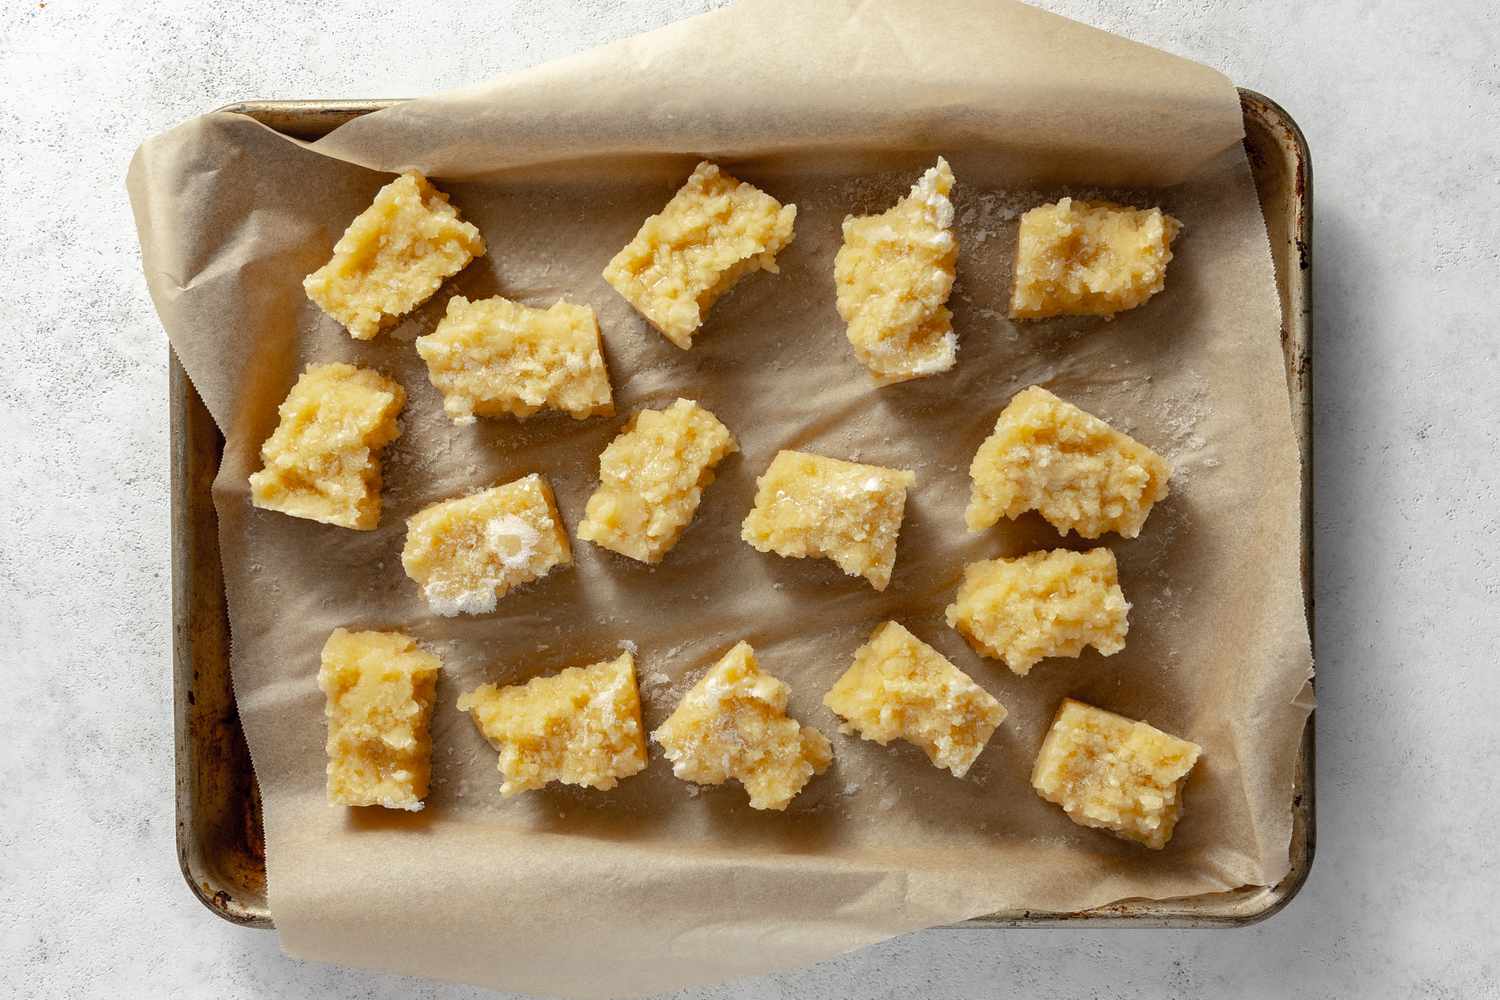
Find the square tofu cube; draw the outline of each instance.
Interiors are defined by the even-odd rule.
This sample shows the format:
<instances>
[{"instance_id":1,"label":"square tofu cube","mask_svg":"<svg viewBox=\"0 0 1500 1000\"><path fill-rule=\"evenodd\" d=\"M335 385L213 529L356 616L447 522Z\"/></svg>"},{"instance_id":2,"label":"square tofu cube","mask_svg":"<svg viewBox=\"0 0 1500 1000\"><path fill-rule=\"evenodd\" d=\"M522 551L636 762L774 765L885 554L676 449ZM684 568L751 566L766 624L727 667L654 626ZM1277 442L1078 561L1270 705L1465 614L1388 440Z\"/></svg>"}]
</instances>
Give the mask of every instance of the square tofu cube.
<instances>
[{"instance_id":1,"label":"square tofu cube","mask_svg":"<svg viewBox=\"0 0 1500 1000\"><path fill-rule=\"evenodd\" d=\"M1003 517L1014 519L1033 509L1065 535L1074 530L1083 538L1094 539L1111 530L1129 539L1138 536L1154 503L1168 496L1171 469L1165 459L1144 445L1037 385L1019 392L1000 414L992 434L981 444L969 469L973 487L965 518L970 531L982 531Z\"/></svg>"},{"instance_id":2,"label":"square tofu cube","mask_svg":"<svg viewBox=\"0 0 1500 1000\"><path fill-rule=\"evenodd\" d=\"M554 782L608 791L648 765L633 656L626 652L614 660L566 669L555 675L535 678L524 684L504 687L486 684L460 697L456 707L470 713L477 728L499 753L498 769L504 778L500 794L507 798Z\"/></svg>"},{"instance_id":3,"label":"square tofu cube","mask_svg":"<svg viewBox=\"0 0 1500 1000\"><path fill-rule=\"evenodd\" d=\"M524 418L544 408L563 411L578 419L613 413L610 385L601 349L599 328L592 307L559 301L547 309L533 308L498 297L472 302L458 295L449 300L445 316L433 333L416 339L415 347L427 365L431 382L443 394L445 411L456 424L471 424L477 416L511 415Z\"/></svg>"},{"instance_id":4,"label":"square tofu cube","mask_svg":"<svg viewBox=\"0 0 1500 1000\"><path fill-rule=\"evenodd\" d=\"M783 206L769 195L722 172L715 164L702 162L661 212L646 219L635 237L609 262L602 276L672 343L686 351L712 304L746 274L757 269L777 273L776 255L793 240L796 206Z\"/></svg>"},{"instance_id":5,"label":"square tofu cube","mask_svg":"<svg viewBox=\"0 0 1500 1000\"><path fill-rule=\"evenodd\" d=\"M956 778L964 776L1007 713L1003 706L937 650L924 643L896 621L882 623L855 654L853 663L823 698L824 705L847 721L839 728L846 733L856 732L865 739L885 745L894 739L903 739L921 749L935 766L948 769Z\"/></svg>"},{"instance_id":6,"label":"square tofu cube","mask_svg":"<svg viewBox=\"0 0 1500 1000\"><path fill-rule=\"evenodd\" d=\"M326 697L327 739L327 795L330 805L377 806L419 812L429 787L431 746L429 726L440 660L417 645L413 639L399 632L351 631L335 628L322 649L318 685Z\"/></svg>"},{"instance_id":7,"label":"square tofu cube","mask_svg":"<svg viewBox=\"0 0 1500 1000\"><path fill-rule=\"evenodd\" d=\"M587 503L585 517L577 529L578 537L642 562L657 563L673 547L695 515L705 488L713 482L715 465L738 448L728 429L709 411L690 400L678 399L667 410L642 410L600 456L600 485Z\"/></svg>"},{"instance_id":8,"label":"square tofu cube","mask_svg":"<svg viewBox=\"0 0 1500 1000\"><path fill-rule=\"evenodd\" d=\"M813 776L826 770L832 759L831 745L823 734L786 716L790 690L781 680L760 672L752 646L741 641L720 659L685 695L675 710L652 735L672 764L676 777L705 786L721 784L732 778L738 780L749 794L752 809L783 811Z\"/></svg>"},{"instance_id":9,"label":"square tofu cube","mask_svg":"<svg viewBox=\"0 0 1500 1000\"><path fill-rule=\"evenodd\" d=\"M1173 257L1170 247L1182 224L1159 209L1140 210L1108 202L1090 202L1065 198L1026 212L1020 221L1011 309L1012 318L1031 319L1062 315L1110 315L1138 306L1163 289L1166 267Z\"/></svg>"},{"instance_id":10,"label":"square tofu cube","mask_svg":"<svg viewBox=\"0 0 1500 1000\"><path fill-rule=\"evenodd\" d=\"M1013 673L1024 676L1037 662L1046 657L1078 657L1088 644L1107 657L1124 649L1129 607L1118 584L1116 560L1110 549L1098 548L1083 553L1058 550L968 564L954 602L946 608L946 620L981 654L1005 661Z\"/></svg>"},{"instance_id":11,"label":"square tofu cube","mask_svg":"<svg viewBox=\"0 0 1500 1000\"><path fill-rule=\"evenodd\" d=\"M908 487L916 480L913 472L845 461L787 450L778 453L764 475L758 479L755 505L742 526L742 538L760 551L794 558L825 557L834 561L846 574L862 576L878 591L884 591L891 576Z\"/></svg>"},{"instance_id":12,"label":"square tofu cube","mask_svg":"<svg viewBox=\"0 0 1500 1000\"><path fill-rule=\"evenodd\" d=\"M262 469L249 477L253 505L257 507L346 528L370 530L378 526L381 508L380 449L400 435L397 417L405 403L405 392L397 382L371 370L337 363L308 365L279 407L279 425L261 447Z\"/></svg>"},{"instance_id":13,"label":"square tofu cube","mask_svg":"<svg viewBox=\"0 0 1500 1000\"><path fill-rule=\"evenodd\" d=\"M1170 839L1183 810L1182 787L1202 752L1198 745L1162 732L1147 724L1067 698L1061 704L1039 752L1032 775L1032 786L1044 800L1062 806L1073 823L1104 830L1154 849L1162 849Z\"/></svg>"},{"instance_id":14,"label":"square tofu cube","mask_svg":"<svg viewBox=\"0 0 1500 1000\"><path fill-rule=\"evenodd\" d=\"M325 312L341 323L355 339L368 340L429 299L445 280L485 253L485 245L476 227L459 219L456 208L421 175L412 171L381 188L371 206L353 220L335 246L332 259L303 280L304 292Z\"/></svg>"},{"instance_id":15,"label":"square tofu cube","mask_svg":"<svg viewBox=\"0 0 1500 1000\"><path fill-rule=\"evenodd\" d=\"M949 196L955 179L946 161L941 158L912 188L909 194L885 213L862 217L847 217L843 223L843 244L834 261L838 311L847 324L847 335L858 359L867 367L878 384L889 384L949 371L956 362L956 338L952 328L952 315L946 305L954 283L958 245L952 230L954 208Z\"/></svg>"},{"instance_id":16,"label":"square tofu cube","mask_svg":"<svg viewBox=\"0 0 1500 1000\"><path fill-rule=\"evenodd\" d=\"M541 578L555 567L572 564L571 548L549 484L538 474L464 497L433 504L409 518L402 562L407 575L420 586L429 608L441 616L493 613L498 600L519 585Z\"/></svg>"}]
</instances>

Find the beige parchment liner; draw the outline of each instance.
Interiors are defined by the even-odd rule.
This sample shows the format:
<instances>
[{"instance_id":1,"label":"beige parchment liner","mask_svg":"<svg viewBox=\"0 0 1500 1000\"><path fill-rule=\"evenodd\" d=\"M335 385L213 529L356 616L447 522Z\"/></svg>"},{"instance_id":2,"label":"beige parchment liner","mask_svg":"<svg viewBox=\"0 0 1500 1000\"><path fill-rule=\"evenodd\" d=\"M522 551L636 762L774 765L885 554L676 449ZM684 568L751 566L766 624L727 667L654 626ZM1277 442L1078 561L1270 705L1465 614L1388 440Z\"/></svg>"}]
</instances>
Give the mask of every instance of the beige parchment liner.
<instances>
[{"instance_id":1,"label":"beige parchment liner","mask_svg":"<svg viewBox=\"0 0 1500 1000\"><path fill-rule=\"evenodd\" d=\"M1288 868L1291 779L1311 663L1298 574L1298 465L1283 380L1271 259L1244 155L1235 90L1214 71L1018 4L955 0L914 4L757 0L478 87L370 114L309 147L232 114L200 117L143 145L129 176L150 288L173 346L229 441L215 489L231 614L235 690L264 799L271 903L285 950L297 955L541 994L637 995L805 963L905 931L1015 906L1072 911L1128 897L1169 897L1275 882ZM1170 495L1134 542L1109 537L1133 611L1124 653L1045 662L1024 679L976 655L940 619L966 561L1059 545L1057 533L1034 516L973 536L962 528L969 460L1012 392L1039 382L1164 452L1177 466ZM661 759L608 794L556 786L502 803L494 756L453 702L481 681L516 682L637 646L647 726L659 723L706 665L742 637L793 690L793 714L832 737L837 762L781 815L751 812L737 784L694 792ZM694 524L660 567L646 567L579 541L575 565L504 599L494 615L447 620L428 614L399 565L405 518L428 503L537 471L549 477L571 530L595 484L597 455L634 410L696 398L729 424L743 450L723 463ZM834 307L832 263L844 214L884 210L940 152L954 165L961 254L953 304L961 352L953 373L877 390L853 358ZM577 423L559 413L453 428L412 346L456 294L590 303L599 313L619 416ZM800 209L781 275L754 275L715 307L690 353L652 332L599 277L602 267L704 155ZM431 797L418 816L325 805L322 700L314 682L320 646L334 626L406 628L442 655ZM398 378L409 393L402 438L385 452L385 512L379 530L362 534L252 509L246 482L287 388L307 361L371 365ZM1061 192L1060 184L1165 208L1186 222L1164 294L1120 318L1014 325L1004 319L1017 211ZM491 250L397 328L366 344L307 303L299 284L393 170L427 169L485 235ZM1028 772L1052 711L1065 694L1147 721L1204 746L1175 840L1159 854L1076 826L1029 789ZM760 555L737 538L759 472L787 446L916 471L892 585L883 595L824 562ZM897 617L1001 700L1011 712L965 781L932 768L915 748L841 737L820 699L874 625Z\"/></svg>"}]
</instances>

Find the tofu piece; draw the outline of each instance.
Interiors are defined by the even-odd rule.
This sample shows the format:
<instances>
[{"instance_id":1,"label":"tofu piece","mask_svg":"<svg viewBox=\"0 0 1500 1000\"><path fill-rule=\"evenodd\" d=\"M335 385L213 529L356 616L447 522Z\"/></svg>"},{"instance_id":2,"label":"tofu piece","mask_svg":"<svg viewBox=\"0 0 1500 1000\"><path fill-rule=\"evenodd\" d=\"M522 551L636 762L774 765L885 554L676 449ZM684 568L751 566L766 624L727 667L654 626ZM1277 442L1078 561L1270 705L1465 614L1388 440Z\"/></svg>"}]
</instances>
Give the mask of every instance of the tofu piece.
<instances>
[{"instance_id":1,"label":"tofu piece","mask_svg":"<svg viewBox=\"0 0 1500 1000\"><path fill-rule=\"evenodd\" d=\"M419 585L430 609L441 616L493 613L499 600L517 586L541 578L556 567L570 565L573 554L551 488L541 475L532 475L467 496L432 504L407 520L407 536L401 558L406 574Z\"/></svg>"},{"instance_id":2,"label":"tofu piece","mask_svg":"<svg viewBox=\"0 0 1500 1000\"><path fill-rule=\"evenodd\" d=\"M832 559L847 575L864 577L877 591L884 591L890 580L908 487L916 481L914 472L850 462L783 449L758 481L754 506L742 525L742 538L758 550L792 558L821 557Z\"/></svg>"},{"instance_id":3,"label":"tofu piece","mask_svg":"<svg viewBox=\"0 0 1500 1000\"><path fill-rule=\"evenodd\" d=\"M585 517L576 530L578 537L650 565L660 562L690 524L700 504L703 491L714 481L716 464L739 448L728 429L710 412L693 401L679 398L665 410L643 410L606 448L600 458L600 484L587 503Z\"/></svg>"},{"instance_id":4,"label":"tofu piece","mask_svg":"<svg viewBox=\"0 0 1500 1000\"><path fill-rule=\"evenodd\" d=\"M431 749L429 725L441 661L402 632L354 631L337 628L331 633L322 650L317 684L326 697L327 799L331 805L372 806L419 812L429 788Z\"/></svg>"},{"instance_id":5,"label":"tofu piece","mask_svg":"<svg viewBox=\"0 0 1500 1000\"><path fill-rule=\"evenodd\" d=\"M597 321L592 307L559 301L547 309L533 308L499 297L471 302L460 295L448 300L446 314L433 333L417 338L414 346L427 365L431 382L443 394L444 410L456 425L472 424L476 417L510 415L523 419L544 408L562 411L579 420L598 415L612 415L614 410Z\"/></svg>"},{"instance_id":6,"label":"tofu piece","mask_svg":"<svg viewBox=\"0 0 1500 1000\"><path fill-rule=\"evenodd\" d=\"M944 372L955 366L957 344L947 303L954 283L958 244L952 229L955 209L949 198L955 179L947 162L941 157L894 207L878 215L844 218L843 244L834 261L838 311L847 324L847 335L859 361L867 367L878 385L890 384Z\"/></svg>"},{"instance_id":7,"label":"tofu piece","mask_svg":"<svg viewBox=\"0 0 1500 1000\"><path fill-rule=\"evenodd\" d=\"M306 295L326 313L342 324L354 339L368 340L426 301L437 291L442 282L485 253L485 244L476 227L461 220L445 194L433 187L420 173L408 172L381 188L370 207L355 218L337 242L331 260L303 280Z\"/></svg>"},{"instance_id":8,"label":"tofu piece","mask_svg":"<svg viewBox=\"0 0 1500 1000\"><path fill-rule=\"evenodd\" d=\"M1115 555L1102 546L1082 553L1060 549L967 564L955 601L946 608L946 619L980 654L1005 661L1011 671L1024 677L1039 660L1049 657L1078 657L1088 644L1107 657L1124 649L1130 606L1119 587Z\"/></svg>"},{"instance_id":9,"label":"tofu piece","mask_svg":"<svg viewBox=\"0 0 1500 1000\"><path fill-rule=\"evenodd\" d=\"M1183 809L1183 785L1202 752L1199 746L1150 726L1069 698L1063 700L1037 757L1032 775L1031 784L1042 798L1062 807L1075 824L1101 829L1159 851L1169 842Z\"/></svg>"},{"instance_id":10,"label":"tofu piece","mask_svg":"<svg viewBox=\"0 0 1500 1000\"><path fill-rule=\"evenodd\" d=\"M1020 221L1011 309L1012 319L1035 319L1061 315L1110 315L1139 306L1164 288L1165 271L1173 256L1170 247L1182 227L1178 220L1156 208L1141 210L1105 201L1087 201L1066 198L1025 212Z\"/></svg>"},{"instance_id":11,"label":"tofu piece","mask_svg":"<svg viewBox=\"0 0 1500 1000\"><path fill-rule=\"evenodd\" d=\"M749 794L751 809L783 811L814 775L825 772L832 760L832 747L820 731L800 724L786 715L790 690L784 682L760 671L752 646L742 641L729 650L688 692L666 721L651 736L663 749L677 778L703 785L719 785L732 778L738 780Z\"/></svg>"},{"instance_id":12,"label":"tofu piece","mask_svg":"<svg viewBox=\"0 0 1500 1000\"><path fill-rule=\"evenodd\" d=\"M634 238L607 264L602 276L650 323L677 347L688 350L711 305L745 275L757 269L777 273L776 255L793 240L796 206L784 206L771 196L721 171L714 163L701 162L660 213L648 217Z\"/></svg>"},{"instance_id":13,"label":"tofu piece","mask_svg":"<svg viewBox=\"0 0 1500 1000\"><path fill-rule=\"evenodd\" d=\"M637 774L648 765L633 656L627 651L614 660L566 669L555 675L534 678L525 684L499 687L489 683L459 697L457 708L469 712L477 728L499 753L497 767L503 777L501 795L506 798L556 782L602 790L613 789L621 779Z\"/></svg>"},{"instance_id":14,"label":"tofu piece","mask_svg":"<svg viewBox=\"0 0 1500 1000\"><path fill-rule=\"evenodd\" d=\"M981 444L969 469L973 488L965 519L970 532L983 531L1003 517L1014 519L1033 509L1064 535L1071 531L1092 540L1111 530L1129 539L1138 536L1154 503L1167 497L1172 470L1166 460L1148 447L1037 385L1019 392L1002 411L990 436Z\"/></svg>"},{"instance_id":15,"label":"tofu piece","mask_svg":"<svg viewBox=\"0 0 1500 1000\"><path fill-rule=\"evenodd\" d=\"M953 663L894 620L878 625L868 641L856 651L852 664L825 695L822 703L845 720L839 731L853 733L884 746L894 739L902 739L921 749L935 766L948 769L955 777L964 777L1008 711Z\"/></svg>"},{"instance_id":16,"label":"tofu piece","mask_svg":"<svg viewBox=\"0 0 1500 1000\"><path fill-rule=\"evenodd\" d=\"M249 477L252 505L297 517L358 530L376 529L381 513L381 481L380 450L401 434L397 418L407 398L401 385L375 371L341 363L309 364L279 407L279 424L261 447L262 469Z\"/></svg>"}]
</instances>

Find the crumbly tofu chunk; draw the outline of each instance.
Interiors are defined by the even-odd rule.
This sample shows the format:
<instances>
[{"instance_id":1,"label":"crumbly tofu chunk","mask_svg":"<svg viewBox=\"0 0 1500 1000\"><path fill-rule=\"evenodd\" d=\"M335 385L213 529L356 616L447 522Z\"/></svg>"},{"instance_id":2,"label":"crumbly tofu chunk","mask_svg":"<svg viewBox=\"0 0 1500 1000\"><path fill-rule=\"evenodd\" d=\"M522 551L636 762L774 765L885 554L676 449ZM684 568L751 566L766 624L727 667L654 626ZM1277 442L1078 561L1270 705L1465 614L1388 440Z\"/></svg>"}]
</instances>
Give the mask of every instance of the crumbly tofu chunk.
<instances>
[{"instance_id":1,"label":"crumbly tofu chunk","mask_svg":"<svg viewBox=\"0 0 1500 1000\"><path fill-rule=\"evenodd\" d=\"M878 591L884 591L890 580L908 487L914 483L915 475L910 471L849 462L785 449L777 454L764 475L758 479L755 504L742 526L742 538L758 550L793 558L825 557L834 561L846 574L862 576Z\"/></svg>"},{"instance_id":2,"label":"crumbly tofu chunk","mask_svg":"<svg viewBox=\"0 0 1500 1000\"><path fill-rule=\"evenodd\" d=\"M793 240L796 206L783 206L775 198L721 171L714 163L702 162L659 214L648 217L636 235L608 264L602 276L672 343L687 350L711 305L746 274L757 269L777 273L776 255Z\"/></svg>"},{"instance_id":3,"label":"crumbly tofu chunk","mask_svg":"<svg viewBox=\"0 0 1500 1000\"><path fill-rule=\"evenodd\" d=\"M485 253L485 245L476 227L461 220L445 194L435 188L420 174L410 171L380 189L372 205L353 220L335 246L332 259L303 280L306 295L329 315L340 322L355 339L368 340L429 299L445 280Z\"/></svg>"},{"instance_id":4,"label":"crumbly tofu chunk","mask_svg":"<svg viewBox=\"0 0 1500 1000\"><path fill-rule=\"evenodd\" d=\"M935 766L948 769L956 778L965 775L1007 713L1003 706L937 650L924 643L899 623L890 621L878 626L868 641L856 651L853 663L823 698L824 705L844 719L840 732L856 733L883 746L895 739L903 739L923 750Z\"/></svg>"},{"instance_id":5,"label":"crumbly tofu chunk","mask_svg":"<svg viewBox=\"0 0 1500 1000\"><path fill-rule=\"evenodd\" d=\"M1111 530L1129 539L1138 536L1154 503L1168 496L1171 468L1165 459L1144 445L1092 415L1035 385L1018 393L1001 413L991 435L981 444L969 469L973 487L965 518L970 531L981 531L1005 517L1013 519L1032 509L1064 534L1074 530L1083 538L1094 539Z\"/></svg>"},{"instance_id":6,"label":"crumbly tofu chunk","mask_svg":"<svg viewBox=\"0 0 1500 1000\"><path fill-rule=\"evenodd\" d=\"M834 261L838 311L847 324L847 336L859 360L867 367L878 384L890 384L940 373L952 368L956 360L956 340L947 303L954 281L959 246L952 230L954 208L949 196L955 180L948 163L941 157L911 189L910 193L885 213L861 217L847 216L843 223L843 244Z\"/></svg>"},{"instance_id":7,"label":"crumbly tofu chunk","mask_svg":"<svg viewBox=\"0 0 1500 1000\"><path fill-rule=\"evenodd\" d=\"M1108 202L1091 202L1067 198L1025 212L1020 221L1011 309L1012 318L1033 319L1061 315L1111 315L1138 306L1163 289L1166 269L1173 256L1170 247L1181 228L1179 221L1157 208L1140 210Z\"/></svg>"},{"instance_id":8,"label":"crumbly tofu chunk","mask_svg":"<svg viewBox=\"0 0 1500 1000\"><path fill-rule=\"evenodd\" d=\"M946 618L981 654L1005 661L1012 672L1024 676L1040 660L1047 657L1078 657L1089 644L1105 657L1124 649L1129 607L1118 583L1115 555L1104 547L1084 552L1057 550L967 564L955 601L946 608Z\"/></svg>"},{"instance_id":9,"label":"crumbly tofu chunk","mask_svg":"<svg viewBox=\"0 0 1500 1000\"><path fill-rule=\"evenodd\" d=\"M642 562L657 563L673 547L696 514L704 490L713 482L715 466L738 446L727 428L709 411L689 400L679 398L667 410L642 410L600 456L600 485L587 503L585 517L577 529L578 537Z\"/></svg>"},{"instance_id":10,"label":"crumbly tofu chunk","mask_svg":"<svg viewBox=\"0 0 1500 1000\"><path fill-rule=\"evenodd\" d=\"M651 736L662 747L678 778L699 784L718 785L732 778L739 781L749 794L752 809L783 811L813 776L826 770L832 759L831 745L823 734L786 716L790 688L783 682L760 671L751 645L740 641L691 688L668 719Z\"/></svg>"},{"instance_id":11,"label":"crumbly tofu chunk","mask_svg":"<svg viewBox=\"0 0 1500 1000\"><path fill-rule=\"evenodd\" d=\"M549 484L539 475L533 474L507 484L429 506L408 519L402 562L407 575L418 584L429 607L440 616L493 613L498 600L519 585L541 578L556 567L572 564L570 545Z\"/></svg>"},{"instance_id":12,"label":"crumbly tofu chunk","mask_svg":"<svg viewBox=\"0 0 1500 1000\"><path fill-rule=\"evenodd\" d=\"M647 767L647 757L633 657L628 651L614 660L566 669L555 675L535 678L524 684L505 687L486 684L460 697L456 707L470 713L477 728L499 753L498 768L504 779L500 793L507 798L554 781L606 791Z\"/></svg>"},{"instance_id":13,"label":"crumbly tofu chunk","mask_svg":"<svg viewBox=\"0 0 1500 1000\"><path fill-rule=\"evenodd\" d=\"M302 518L359 530L371 530L378 526L381 509L381 472L379 451L401 434L397 419L406 399L400 384L374 371L340 363L308 365L279 408L279 425L261 447L262 469L249 477L253 506Z\"/></svg>"},{"instance_id":14,"label":"crumbly tofu chunk","mask_svg":"<svg viewBox=\"0 0 1500 1000\"><path fill-rule=\"evenodd\" d=\"M611 390L601 348L599 327L592 307L559 301L547 309L533 308L499 297L471 302L460 295L449 299L446 314L433 333L416 339L415 347L427 365L431 381L443 395L445 412L458 424L471 424L477 416L512 415L523 419L543 408L563 411L578 419L613 413Z\"/></svg>"},{"instance_id":15,"label":"crumbly tofu chunk","mask_svg":"<svg viewBox=\"0 0 1500 1000\"><path fill-rule=\"evenodd\" d=\"M1063 699L1035 762L1031 783L1043 800L1062 806L1073 823L1104 830L1154 849L1166 846L1181 815L1183 785L1202 752L1198 745L1168 734L1149 725L1070 699Z\"/></svg>"},{"instance_id":16,"label":"crumbly tofu chunk","mask_svg":"<svg viewBox=\"0 0 1500 1000\"><path fill-rule=\"evenodd\" d=\"M322 650L318 684L326 696L327 740L327 795L330 805L375 806L419 812L429 787L431 748L429 724L441 661L402 632L350 631L338 627L331 633Z\"/></svg>"}]
</instances>

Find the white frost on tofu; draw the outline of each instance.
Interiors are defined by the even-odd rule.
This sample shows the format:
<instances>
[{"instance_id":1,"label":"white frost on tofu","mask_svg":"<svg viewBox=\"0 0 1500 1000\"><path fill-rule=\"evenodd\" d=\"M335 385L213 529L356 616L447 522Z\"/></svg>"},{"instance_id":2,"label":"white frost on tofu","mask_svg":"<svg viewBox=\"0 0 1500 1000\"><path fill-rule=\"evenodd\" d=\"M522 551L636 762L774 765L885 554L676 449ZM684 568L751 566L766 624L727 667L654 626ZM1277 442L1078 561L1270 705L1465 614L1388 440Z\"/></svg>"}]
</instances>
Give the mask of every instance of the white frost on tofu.
<instances>
[{"instance_id":1,"label":"white frost on tofu","mask_svg":"<svg viewBox=\"0 0 1500 1000\"><path fill-rule=\"evenodd\" d=\"M540 535L528 522L516 515L508 514L486 522L485 537L487 548L496 555L507 569L517 569L527 566L533 558Z\"/></svg>"},{"instance_id":2,"label":"white frost on tofu","mask_svg":"<svg viewBox=\"0 0 1500 1000\"><path fill-rule=\"evenodd\" d=\"M938 189L938 175L946 165L945 160L940 156L936 165L928 169L911 189L911 196L922 200L929 209L928 214L934 225L945 231L951 229L954 219L954 207L952 201ZM934 245L943 245L935 235L933 241ZM947 236L951 240L951 234L945 232L939 235Z\"/></svg>"}]
</instances>

